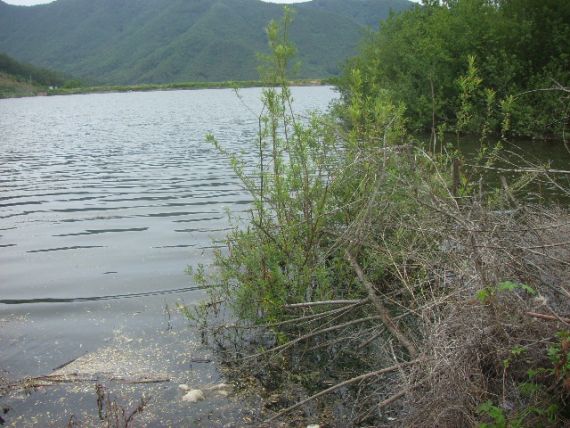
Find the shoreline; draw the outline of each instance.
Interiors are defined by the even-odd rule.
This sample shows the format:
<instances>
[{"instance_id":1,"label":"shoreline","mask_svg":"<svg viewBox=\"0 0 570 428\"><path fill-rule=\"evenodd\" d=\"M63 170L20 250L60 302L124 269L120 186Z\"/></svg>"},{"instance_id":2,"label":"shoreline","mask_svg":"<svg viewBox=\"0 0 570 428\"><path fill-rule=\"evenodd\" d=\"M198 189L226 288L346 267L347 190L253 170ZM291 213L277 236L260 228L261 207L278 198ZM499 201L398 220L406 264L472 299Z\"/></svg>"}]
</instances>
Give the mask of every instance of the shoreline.
<instances>
[{"instance_id":1,"label":"shoreline","mask_svg":"<svg viewBox=\"0 0 570 428\"><path fill-rule=\"evenodd\" d=\"M220 89L238 89L260 87L268 86L263 81L257 80L250 81L233 81L211 82L189 82L154 84L126 85L106 85L70 88L47 89L39 90L34 93L19 95L15 94L8 96L0 97L0 99L7 99L44 96L90 94L116 93L162 91L185 90ZM300 79L288 81L290 86L323 86L331 83L329 79Z\"/></svg>"}]
</instances>

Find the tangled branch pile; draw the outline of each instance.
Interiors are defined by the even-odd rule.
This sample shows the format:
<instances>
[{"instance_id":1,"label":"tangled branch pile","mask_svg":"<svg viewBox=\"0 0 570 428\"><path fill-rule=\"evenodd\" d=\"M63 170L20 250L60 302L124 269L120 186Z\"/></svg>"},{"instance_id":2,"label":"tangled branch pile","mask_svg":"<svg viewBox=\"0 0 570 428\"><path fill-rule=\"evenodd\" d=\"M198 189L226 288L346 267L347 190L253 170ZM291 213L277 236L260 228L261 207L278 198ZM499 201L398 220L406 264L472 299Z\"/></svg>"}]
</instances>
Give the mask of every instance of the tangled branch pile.
<instances>
[{"instance_id":1,"label":"tangled branch pile","mask_svg":"<svg viewBox=\"0 0 570 428\"><path fill-rule=\"evenodd\" d=\"M232 159L235 170L254 200L248 228L238 228L227 237L227 250L217 255L215 274L201 279L218 286L212 289L212 302L224 302L240 320L237 324L215 327L216 337L240 372L252 374L271 395L262 418L270 425L288 415L290 423L311 420L333 426L469 426L507 423L529 426L555 426L567 421L570 386L570 318L570 214L563 209L520 203L517 196L541 171L521 175L518 181L490 190L483 185L482 170L494 167L501 148L482 137L482 149L476 165L462 169L460 156L451 147L427 150L406 133L402 107L393 104L388 96L367 97L359 91L359 73L353 73L353 99L342 107L343 124L334 118L314 116L304 121L293 114L291 96L285 80L286 60L293 50L274 23L268 31L274 56L272 82L282 88L264 90L265 113L260 117L258 165L253 168L217 146ZM464 82L460 116L468 121L470 87L479 85L473 61ZM541 173L551 180L547 169Z\"/></svg>"}]
</instances>

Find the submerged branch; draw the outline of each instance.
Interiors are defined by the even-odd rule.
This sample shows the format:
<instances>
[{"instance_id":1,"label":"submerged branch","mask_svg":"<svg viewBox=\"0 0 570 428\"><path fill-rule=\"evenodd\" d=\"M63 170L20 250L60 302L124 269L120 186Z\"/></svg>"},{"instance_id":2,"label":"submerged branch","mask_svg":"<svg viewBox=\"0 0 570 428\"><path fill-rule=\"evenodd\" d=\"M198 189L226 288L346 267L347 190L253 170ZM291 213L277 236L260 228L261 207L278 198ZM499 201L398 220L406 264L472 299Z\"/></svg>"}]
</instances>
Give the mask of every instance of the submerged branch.
<instances>
[{"instance_id":1,"label":"submerged branch","mask_svg":"<svg viewBox=\"0 0 570 428\"><path fill-rule=\"evenodd\" d=\"M244 357L243 360L247 360L257 358L268 353L280 351L284 350L300 342L316 336L322 334L343 328L353 325L358 324L369 321L379 320L382 318L379 316L370 316L372 317L361 318L337 325L323 329L315 331L311 333L304 335L284 344L256 354Z\"/></svg>"},{"instance_id":2,"label":"submerged branch","mask_svg":"<svg viewBox=\"0 0 570 428\"><path fill-rule=\"evenodd\" d=\"M395 365L379 370L361 375L347 380L326 389L290 407L283 410L264 422L269 423L285 415L311 401L345 386L374 377L398 370L405 367L424 361L424 359L415 359L415 360Z\"/></svg>"},{"instance_id":3,"label":"submerged branch","mask_svg":"<svg viewBox=\"0 0 570 428\"><path fill-rule=\"evenodd\" d=\"M35 377L28 377L14 383L3 386L7 390L22 390L32 388L44 387L70 383L91 383L100 382L102 377L106 374L102 373L95 375L83 375L76 373L63 375L61 374L54 374ZM128 378L112 376L108 376L107 381L118 382L126 384L149 384L170 382L172 380L167 377L145 376Z\"/></svg>"}]
</instances>

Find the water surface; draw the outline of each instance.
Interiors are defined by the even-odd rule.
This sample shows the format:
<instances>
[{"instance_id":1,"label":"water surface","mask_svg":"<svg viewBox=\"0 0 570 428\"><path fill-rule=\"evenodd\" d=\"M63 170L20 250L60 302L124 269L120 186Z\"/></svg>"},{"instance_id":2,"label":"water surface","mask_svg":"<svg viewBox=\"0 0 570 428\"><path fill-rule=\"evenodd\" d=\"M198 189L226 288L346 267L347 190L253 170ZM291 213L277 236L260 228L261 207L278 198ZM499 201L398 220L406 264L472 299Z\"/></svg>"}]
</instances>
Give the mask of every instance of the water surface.
<instances>
[{"instance_id":1,"label":"water surface","mask_svg":"<svg viewBox=\"0 0 570 428\"><path fill-rule=\"evenodd\" d=\"M225 161L204 139L211 132L226 148L253 154L260 108L260 89L243 89L238 98L232 90L209 90L83 95L0 100L0 368L12 378L43 375L74 358L128 338L126 342L163 344L166 349L176 348L172 330L178 322L180 335L186 324L174 320L175 303L195 304L203 295L185 272L186 267L211 262L212 253L229 228L226 211L236 214L247 210L249 199ZM336 94L329 87L293 88L297 111L324 109ZM57 412L56 405L38 392L30 398L10 403L10 415L32 415L39 418L38 427L47 421L46 411ZM193 369L195 378L214 376L212 369L201 372ZM183 343L177 348L179 355L189 354ZM192 332L183 331L189 344L195 338ZM171 368L180 370L180 362L172 363Z\"/></svg>"}]
</instances>

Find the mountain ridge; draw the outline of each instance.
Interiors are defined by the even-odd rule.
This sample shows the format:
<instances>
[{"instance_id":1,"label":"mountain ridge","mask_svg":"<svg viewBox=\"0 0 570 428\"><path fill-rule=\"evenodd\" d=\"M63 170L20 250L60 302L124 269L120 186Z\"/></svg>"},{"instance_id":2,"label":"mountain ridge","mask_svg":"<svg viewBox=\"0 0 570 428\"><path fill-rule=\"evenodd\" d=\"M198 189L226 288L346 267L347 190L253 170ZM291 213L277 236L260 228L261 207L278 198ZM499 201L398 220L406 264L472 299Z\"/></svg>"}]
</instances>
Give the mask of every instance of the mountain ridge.
<instances>
[{"instance_id":1,"label":"mountain ridge","mask_svg":"<svg viewBox=\"0 0 570 428\"><path fill-rule=\"evenodd\" d=\"M192 81L248 80L257 78L257 66L256 53L266 50L265 26L269 20L279 18L282 13L282 5L252 0L61 0L48 4L26 7L8 5L0 0L0 50L19 60L64 72L94 83L121 84L156 83ZM401 10L414 5L406 0L315 0L295 5L296 14L291 33L291 40L297 45L302 66L298 78L322 78L337 75L339 63L354 53L365 28L373 20L379 21L387 16L390 9Z\"/></svg>"}]
</instances>

